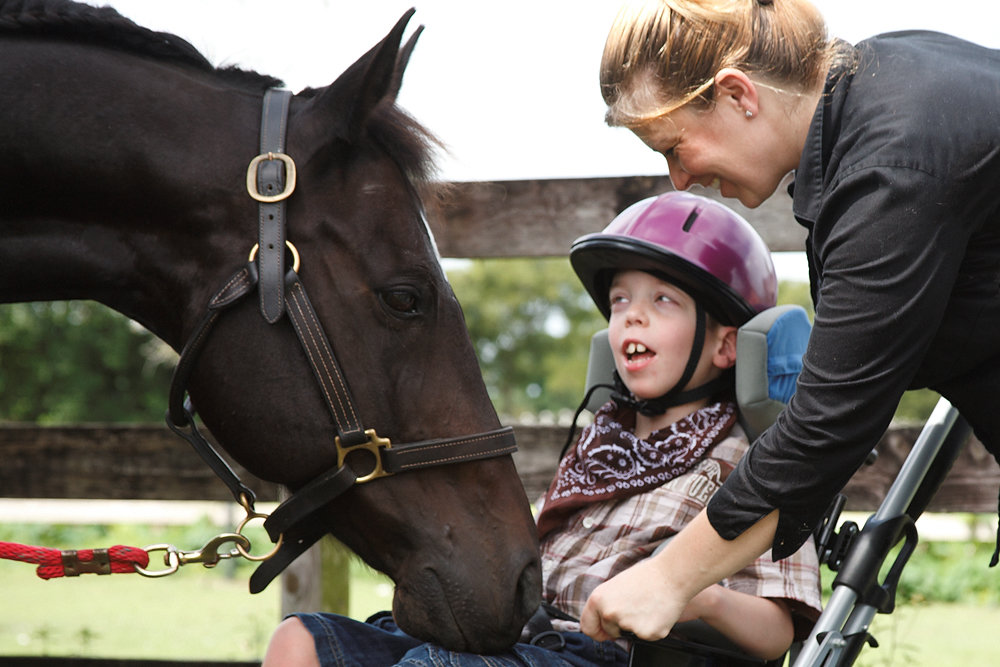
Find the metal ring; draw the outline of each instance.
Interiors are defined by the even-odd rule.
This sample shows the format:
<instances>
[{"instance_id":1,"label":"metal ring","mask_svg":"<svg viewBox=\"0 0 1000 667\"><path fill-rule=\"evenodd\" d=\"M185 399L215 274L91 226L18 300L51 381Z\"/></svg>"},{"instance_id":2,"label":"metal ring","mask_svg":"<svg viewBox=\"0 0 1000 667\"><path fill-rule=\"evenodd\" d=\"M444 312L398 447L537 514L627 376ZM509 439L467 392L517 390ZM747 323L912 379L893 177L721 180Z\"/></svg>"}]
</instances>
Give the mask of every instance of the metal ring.
<instances>
[{"instance_id":1,"label":"metal ring","mask_svg":"<svg viewBox=\"0 0 1000 667\"><path fill-rule=\"evenodd\" d=\"M253 510L251 501L245 493L241 493L238 502L246 512L246 516L237 527L236 534L243 536L242 532L248 522L254 519L267 519L269 515L260 513ZM284 536L282 532L278 538L273 549L263 556L253 556L240 543L235 544L236 551L247 560L260 562L272 558L282 546Z\"/></svg>"},{"instance_id":2,"label":"metal ring","mask_svg":"<svg viewBox=\"0 0 1000 667\"><path fill-rule=\"evenodd\" d=\"M163 570L154 571L146 569L133 562L133 566L136 572L141 575L148 578L155 578L164 577L176 573L180 566L180 557L172 545L166 544L158 544L156 545L147 546L144 550L148 553L159 551L164 551L164 564L167 569Z\"/></svg>"},{"instance_id":3,"label":"metal ring","mask_svg":"<svg viewBox=\"0 0 1000 667\"><path fill-rule=\"evenodd\" d=\"M279 536L274 548L269 552L261 556L256 556L252 555L239 543L235 543L235 548L241 556L248 560L258 562L268 560L277 554L283 543L283 532ZM269 516L251 511L242 521L237 528L236 533L241 535L244 528L249 521L256 518L266 519Z\"/></svg>"},{"instance_id":4,"label":"metal ring","mask_svg":"<svg viewBox=\"0 0 1000 667\"><path fill-rule=\"evenodd\" d=\"M296 273L298 273L300 265L300 256L295 246L291 242L286 240L285 244L290 251L293 257L293 266L292 270ZM254 244L250 252L248 261L252 263L255 259L259 249L259 244Z\"/></svg>"}]
</instances>

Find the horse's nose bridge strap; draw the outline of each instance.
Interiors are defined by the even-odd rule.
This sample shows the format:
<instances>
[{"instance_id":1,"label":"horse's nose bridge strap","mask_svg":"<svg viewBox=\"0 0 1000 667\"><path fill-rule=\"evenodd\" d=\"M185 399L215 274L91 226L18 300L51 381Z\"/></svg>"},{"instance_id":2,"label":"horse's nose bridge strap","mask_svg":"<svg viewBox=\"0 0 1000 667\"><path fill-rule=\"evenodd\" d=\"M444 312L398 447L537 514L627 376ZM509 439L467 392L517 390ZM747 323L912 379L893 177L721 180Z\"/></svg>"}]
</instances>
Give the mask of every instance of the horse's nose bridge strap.
<instances>
[{"instance_id":1,"label":"horse's nose bridge strap","mask_svg":"<svg viewBox=\"0 0 1000 667\"><path fill-rule=\"evenodd\" d=\"M253 594L261 591L291 562L318 540L328 529L322 509L360 480L350 466L345 464L326 472L299 489L277 507L264 522L264 526L272 540L283 534L285 538L275 557L263 562L250 578L250 589ZM418 442L379 450L388 473L506 455L516 450L513 428L505 427L493 431L467 436Z\"/></svg>"},{"instance_id":2,"label":"horse's nose bridge strap","mask_svg":"<svg viewBox=\"0 0 1000 667\"><path fill-rule=\"evenodd\" d=\"M273 324L282 316L285 306L284 302L285 202L284 197L274 201L275 193L284 193L286 189L286 178L290 180L293 176L286 172L286 163L278 159L265 159L257 162L256 177L257 193L264 197L255 197L259 202L259 250L257 259L260 283L259 287L261 312L266 321ZM261 155L283 154L288 111L291 95L291 91L280 89L270 89L265 93L262 111L260 142Z\"/></svg>"},{"instance_id":3,"label":"horse's nose bridge strap","mask_svg":"<svg viewBox=\"0 0 1000 667\"><path fill-rule=\"evenodd\" d=\"M513 453L517 450L513 429L509 426L489 432L453 438L426 441L396 446L382 451L383 466L388 473L401 472L418 468L491 458Z\"/></svg>"}]
</instances>

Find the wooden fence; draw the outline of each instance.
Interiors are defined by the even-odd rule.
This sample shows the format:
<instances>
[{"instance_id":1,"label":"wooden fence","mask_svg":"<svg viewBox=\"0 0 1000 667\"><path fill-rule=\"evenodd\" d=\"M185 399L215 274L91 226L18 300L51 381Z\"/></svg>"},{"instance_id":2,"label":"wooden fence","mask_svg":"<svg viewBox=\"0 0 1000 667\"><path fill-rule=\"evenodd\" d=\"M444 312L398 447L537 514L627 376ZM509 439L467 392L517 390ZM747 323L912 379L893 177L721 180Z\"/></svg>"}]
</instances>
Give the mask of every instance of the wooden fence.
<instances>
[{"instance_id":1,"label":"wooden fence","mask_svg":"<svg viewBox=\"0 0 1000 667\"><path fill-rule=\"evenodd\" d=\"M232 500L226 488L188 446L161 425L86 425L40 428L33 425L0 424L0 497L13 498L188 500ZM573 240L583 234L602 229L621 209L636 201L671 188L667 177L625 177L453 184L447 198L432 203L427 214L443 256L462 258L564 256ZM963 453L930 506L930 511L995 512L1000 468L979 443L972 443ZM880 502L915 439L918 428L892 427L879 444L877 463L860 471L847 486L848 509L871 510ZM566 432L565 427L514 425L519 448L514 457L529 499L535 500L551 479ZM792 219L789 198L779 194L752 211L735 205L775 251L801 250L805 233ZM313 553L301 558L282 579L284 610L313 610L337 606L317 583L324 558L342 559L344 555L320 556ZM0 658L0 665L162 665L191 665L211 663L34 658ZM279 500L278 486L257 479L233 462L233 467L256 492L260 500Z\"/></svg>"}]
</instances>

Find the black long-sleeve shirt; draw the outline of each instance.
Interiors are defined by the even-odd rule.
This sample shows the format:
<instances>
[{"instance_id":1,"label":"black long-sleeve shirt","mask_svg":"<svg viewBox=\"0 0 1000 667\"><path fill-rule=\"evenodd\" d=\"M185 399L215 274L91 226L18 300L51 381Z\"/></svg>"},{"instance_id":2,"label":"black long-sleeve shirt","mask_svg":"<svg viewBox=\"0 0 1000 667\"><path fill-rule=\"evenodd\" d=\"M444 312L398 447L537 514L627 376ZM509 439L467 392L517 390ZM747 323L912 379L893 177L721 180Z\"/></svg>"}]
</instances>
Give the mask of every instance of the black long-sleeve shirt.
<instances>
[{"instance_id":1,"label":"black long-sleeve shirt","mask_svg":"<svg viewBox=\"0 0 1000 667\"><path fill-rule=\"evenodd\" d=\"M875 37L854 47L855 63L831 71L811 125L792 188L794 217L809 230L807 248L816 318L795 395L776 423L759 438L707 508L710 522L723 537L731 540L776 507L781 513L772 553L777 559L795 551L808 536L834 496L860 466L887 427L903 392L909 388L946 386L1000 353L1000 232L1000 53L945 35L928 32L902 32ZM967 403L957 406L994 454L1000 446L983 435L998 431L999 409L982 409Z\"/></svg>"}]
</instances>

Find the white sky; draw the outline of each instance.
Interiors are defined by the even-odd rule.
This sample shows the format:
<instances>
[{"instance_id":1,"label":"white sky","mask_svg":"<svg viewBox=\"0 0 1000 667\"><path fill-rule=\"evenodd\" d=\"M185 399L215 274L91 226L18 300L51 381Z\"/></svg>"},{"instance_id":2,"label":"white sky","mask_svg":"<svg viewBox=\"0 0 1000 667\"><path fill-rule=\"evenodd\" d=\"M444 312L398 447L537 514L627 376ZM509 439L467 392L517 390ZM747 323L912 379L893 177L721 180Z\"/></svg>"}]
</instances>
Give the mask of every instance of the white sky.
<instances>
[{"instance_id":1,"label":"white sky","mask_svg":"<svg viewBox=\"0 0 1000 667\"><path fill-rule=\"evenodd\" d=\"M441 159L442 175L447 180L496 180L657 174L665 172L665 163L624 130L607 128L603 122L604 107L596 82L600 52L619 2L600 0L508 0L498 3L475 0L288 0L282 3L260 0L111 0L107 3L145 27L171 32L188 40L217 65L234 64L282 78L293 91L326 85L384 35L407 8L418 7L411 24L426 26L407 72L399 102L446 142L451 153ZM909 28L933 28L991 46L1000 47L1000 5L993 0L814 0L827 17L831 33L853 42L881 31Z\"/></svg>"},{"instance_id":2,"label":"white sky","mask_svg":"<svg viewBox=\"0 0 1000 667\"><path fill-rule=\"evenodd\" d=\"M291 90L324 86L384 36L407 8L418 7L410 26L427 26L409 65L399 103L442 139L450 151L439 159L442 179L456 181L503 180L665 174L666 164L625 130L608 128L603 122L604 106L597 87L597 69L606 34L619 3L605 0L507 0L498 4L481 0L286 0L112 0L108 3L141 25L179 35L189 41L216 65L236 65L282 78ZM813 0L826 17L832 35L854 42L877 33L899 29L922 28L944 31L1000 49L1000 4L992 0ZM802 253L777 253L775 259L781 277L807 280Z\"/></svg>"}]
</instances>

